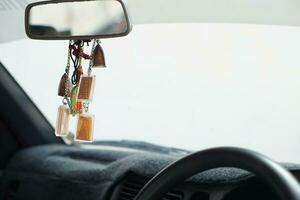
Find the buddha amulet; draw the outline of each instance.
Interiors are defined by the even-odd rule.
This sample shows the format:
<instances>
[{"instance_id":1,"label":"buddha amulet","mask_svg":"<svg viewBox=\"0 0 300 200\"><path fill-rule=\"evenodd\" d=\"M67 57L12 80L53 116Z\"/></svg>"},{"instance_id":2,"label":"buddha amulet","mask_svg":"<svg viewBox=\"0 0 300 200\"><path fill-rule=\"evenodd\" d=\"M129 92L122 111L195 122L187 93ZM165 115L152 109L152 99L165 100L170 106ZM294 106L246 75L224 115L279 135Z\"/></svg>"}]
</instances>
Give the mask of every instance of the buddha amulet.
<instances>
[{"instance_id":1,"label":"buddha amulet","mask_svg":"<svg viewBox=\"0 0 300 200\"><path fill-rule=\"evenodd\" d=\"M59 84L58 91L58 95L63 97L67 96L68 97L70 96L71 86L72 85L70 80L68 76L65 74L64 74L61 79Z\"/></svg>"},{"instance_id":2,"label":"buddha amulet","mask_svg":"<svg viewBox=\"0 0 300 200\"><path fill-rule=\"evenodd\" d=\"M63 105L58 108L58 109L56 125L55 132L56 136L67 136L69 133L69 127L70 111L68 107L64 105Z\"/></svg>"},{"instance_id":3,"label":"buddha amulet","mask_svg":"<svg viewBox=\"0 0 300 200\"><path fill-rule=\"evenodd\" d=\"M97 44L94 50L92 55L93 63L93 67L101 67L105 68L106 66L105 57L104 52L102 48L99 44Z\"/></svg>"},{"instance_id":4,"label":"buddha amulet","mask_svg":"<svg viewBox=\"0 0 300 200\"><path fill-rule=\"evenodd\" d=\"M79 141L83 141L92 142L93 138L94 120L94 116L90 114L86 113L82 114L79 114L77 123L77 127L75 140Z\"/></svg>"}]
</instances>

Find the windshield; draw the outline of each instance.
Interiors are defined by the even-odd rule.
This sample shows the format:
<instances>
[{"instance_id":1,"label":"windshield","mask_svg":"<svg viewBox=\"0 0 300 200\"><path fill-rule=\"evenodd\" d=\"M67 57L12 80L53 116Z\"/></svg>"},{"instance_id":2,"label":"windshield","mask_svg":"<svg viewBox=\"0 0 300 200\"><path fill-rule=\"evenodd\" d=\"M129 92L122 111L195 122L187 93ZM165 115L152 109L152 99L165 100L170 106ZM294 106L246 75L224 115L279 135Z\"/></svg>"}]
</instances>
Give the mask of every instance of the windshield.
<instances>
[{"instance_id":1,"label":"windshield","mask_svg":"<svg viewBox=\"0 0 300 200\"><path fill-rule=\"evenodd\" d=\"M107 69L95 70L97 80L91 113L96 114L94 140L137 140L192 150L197 150L217 146L239 146L253 149L268 155L277 160L300 162L300 124L300 28L296 27L263 25L221 24L189 23L191 24L166 24L136 25L130 35L124 38L102 40L102 45L106 55ZM58 84L66 64L68 41L35 41L26 39L0 45L0 59L53 125L55 125L57 108L61 103L61 98L57 96Z\"/></svg>"}]
</instances>

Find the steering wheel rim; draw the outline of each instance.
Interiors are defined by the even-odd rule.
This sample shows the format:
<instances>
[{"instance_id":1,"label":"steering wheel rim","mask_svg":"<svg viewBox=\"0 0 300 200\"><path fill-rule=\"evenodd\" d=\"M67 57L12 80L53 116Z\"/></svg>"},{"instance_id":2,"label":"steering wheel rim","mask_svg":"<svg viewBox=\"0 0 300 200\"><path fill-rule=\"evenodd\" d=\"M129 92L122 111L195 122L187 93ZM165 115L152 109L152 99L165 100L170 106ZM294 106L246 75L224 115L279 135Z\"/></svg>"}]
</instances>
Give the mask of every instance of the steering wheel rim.
<instances>
[{"instance_id":1,"label":"steering wheel rim","mask_svg":"<svg viewBox=\"0 0 300 200\"><path fill-rule=\"evenodd\" d=\"M157 200L162 198L164 194L168 192L170 188L194 175L211 169L225 167L230 167L243 169L248 171L263 179L277 194L282 200L300 200L300 186L295 177L293 177L291 173L277 163L265 156L256 152L242 148L230 147L220 147L197 152L187 156L171 164L162 170L147 183L138 194L134 200Z\"/></svg>"}]
</instances>

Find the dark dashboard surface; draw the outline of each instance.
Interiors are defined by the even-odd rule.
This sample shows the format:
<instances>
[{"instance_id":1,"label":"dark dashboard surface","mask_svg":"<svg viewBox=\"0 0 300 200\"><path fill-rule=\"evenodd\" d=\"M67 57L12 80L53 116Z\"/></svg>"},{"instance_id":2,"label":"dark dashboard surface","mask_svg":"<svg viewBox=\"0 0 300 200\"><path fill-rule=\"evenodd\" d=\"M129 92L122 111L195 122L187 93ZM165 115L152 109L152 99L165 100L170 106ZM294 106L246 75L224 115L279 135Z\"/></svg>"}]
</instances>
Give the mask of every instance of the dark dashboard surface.
<instances>
[{"instance_id":1,"label":"dark dashboard surface","mask_svg":"<svg viewBox=\"0 0 300 200\"><path fill-rule=\"evenodd\" d=\"M187 153L176 149L153 149L150 153L149 149L143 150L143 147L139 148L128 148L127 146L105 145L97 145L70 146L62 145L53 145L36 147L24 150L16 154L7 167L3 174L0 194L3 194L0 199L28 199L33 200L38 199L49 200L55 199L59 200L62 199L83 200L87 199L112 200L132 200L138 192L145 184L153 176L167 165L183 156ZM263 183L251 174L243 170L230 168L221 168L208 171L204 173L196 175L174 188L165 195L164 200L230 200L245 199L243 200L277 199L273 192ZM291 164L284 164L288 167L298 179L300 176L300 166Z\"/></svg>"}]
</instances>

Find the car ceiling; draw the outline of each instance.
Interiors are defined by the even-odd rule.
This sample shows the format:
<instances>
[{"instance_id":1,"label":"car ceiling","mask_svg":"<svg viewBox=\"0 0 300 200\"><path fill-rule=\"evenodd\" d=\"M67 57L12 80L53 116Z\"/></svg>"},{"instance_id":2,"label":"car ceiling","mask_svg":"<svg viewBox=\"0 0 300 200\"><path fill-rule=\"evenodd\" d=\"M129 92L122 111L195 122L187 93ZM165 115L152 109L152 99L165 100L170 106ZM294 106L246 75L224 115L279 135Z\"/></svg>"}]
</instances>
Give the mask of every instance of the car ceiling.
<instances>
[{"instance_id":1,"label":"car ceiling","mask_svg":"<svg viewBox=\"0 0 300 200\"><path fill-rule=\"evenodd\" d=\"M187 1L177 0L127 0L130 14L134 24L161 23L231 23L256 24L284 25L295 26L300 26L300 1L296 0L239 0L191 0ZM1 27L0 38L0 43L20 39L26 37L24 30L24 10L27 4L38 1L36 0L1 0L0 5L0 23Z\"/></svg>"}]
</instances>

